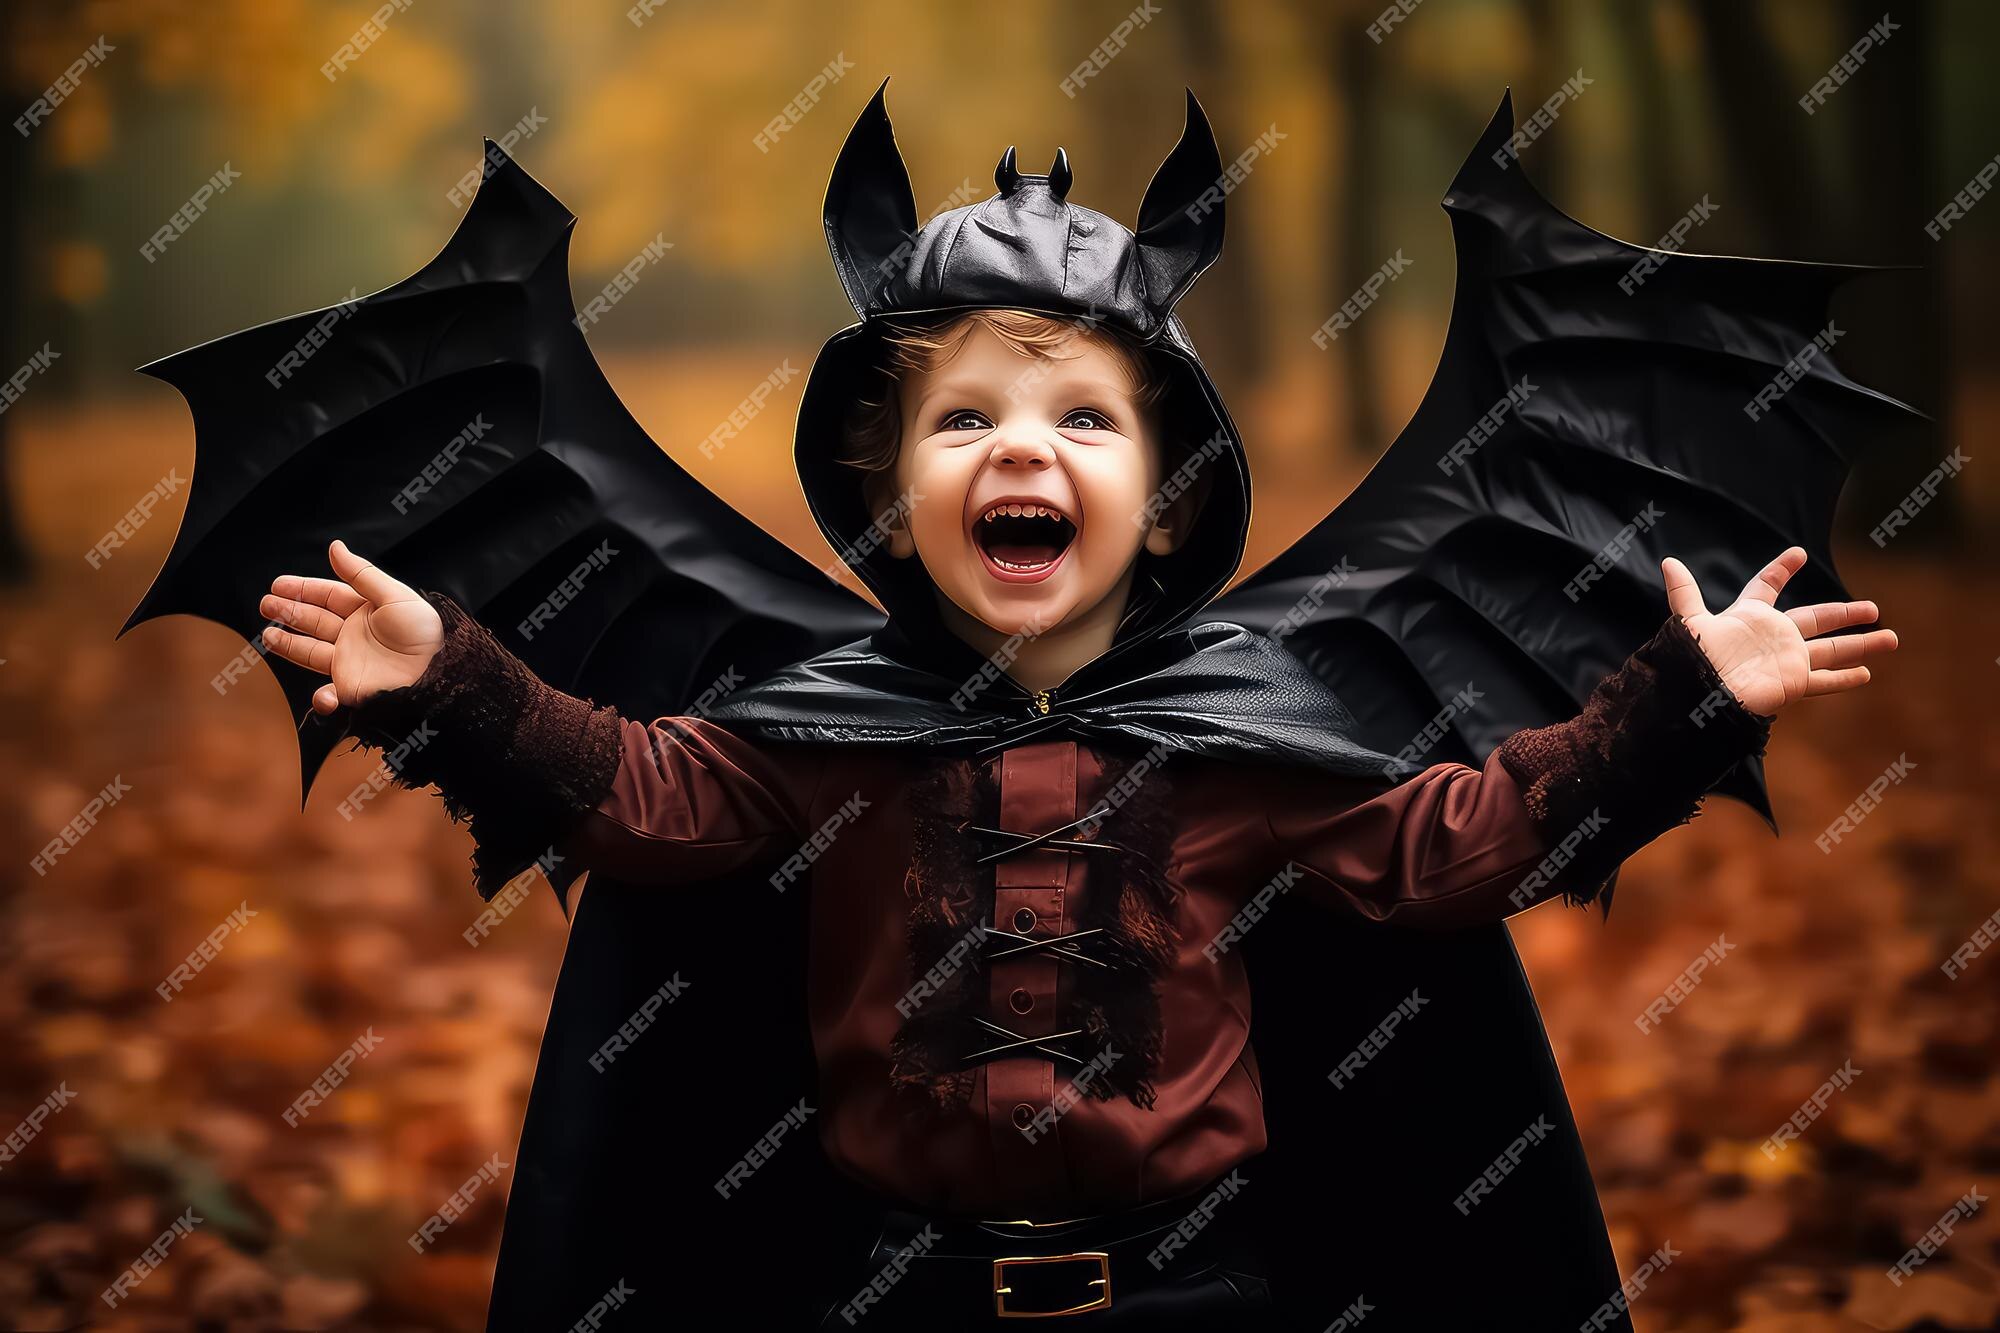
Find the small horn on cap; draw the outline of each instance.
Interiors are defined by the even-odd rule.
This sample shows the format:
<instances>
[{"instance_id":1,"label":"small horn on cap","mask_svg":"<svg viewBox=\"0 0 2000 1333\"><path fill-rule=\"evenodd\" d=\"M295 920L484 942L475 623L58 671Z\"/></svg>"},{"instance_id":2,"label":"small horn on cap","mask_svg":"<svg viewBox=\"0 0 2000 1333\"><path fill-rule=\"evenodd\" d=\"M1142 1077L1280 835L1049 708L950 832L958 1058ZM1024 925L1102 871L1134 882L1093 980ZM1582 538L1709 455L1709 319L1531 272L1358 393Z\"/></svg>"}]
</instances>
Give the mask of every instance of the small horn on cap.
<instances>
[{"instance_id":1,"label":"small horn on cap","mask_svg":"<svg viewBox=\"0 0 2000 1333\"><path fill-rule=\"evenodd\" d=\"M995 176L996 185L1003 196L1012 194L1022 178L1016 166L1016 148L1010 145L1003 155L996 169Z\"/></svg>"},{"instance_id":2,"label":"small horn on cap","mask_svg":"<svg viewBox=\"0 0 2000 1333\"><path fill-rule=\"evenodd\" d=\"M1072 174L1065 150L1059 147L1048 175L1049 189L1054 198L1059 202L1064 200L1072 182Z\"/></svg>"}]
</instances>

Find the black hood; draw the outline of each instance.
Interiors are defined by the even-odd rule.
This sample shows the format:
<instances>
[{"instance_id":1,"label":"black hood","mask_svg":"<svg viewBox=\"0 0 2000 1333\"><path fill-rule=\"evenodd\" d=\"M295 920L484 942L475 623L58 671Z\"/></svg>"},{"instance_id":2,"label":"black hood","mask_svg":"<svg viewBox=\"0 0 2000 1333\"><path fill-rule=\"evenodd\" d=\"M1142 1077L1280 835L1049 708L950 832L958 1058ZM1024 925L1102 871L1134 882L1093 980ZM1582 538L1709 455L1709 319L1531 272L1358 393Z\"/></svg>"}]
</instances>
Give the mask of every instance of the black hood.
<instances>
[{"instance_id":1,"label":"black hood","mask_svg":"<svg viewBox=\"0 0 2000 1333\"><path fill-rule=\"evenodd\" d=\"M805 494L822 532L882 602L890 618L873 636L785 668L725 698L704 716L746 737L773 742L900 746L986 755L1030 739L1064 736L1096 745L1171 746L1176 752L1229 761L1303 764L1381 784L1388 760L1353 739L1353 718L1305 664L1266 636L1197 616L1226 586L1241 561L1250 517L1250 485L1242 443L1171 306L1220 252L1222 169L1209 123L1190 93L1183 136L1147 188L1136 234L1103 215L1068 203L1071 169L1061 150L1047 176L1021 175L1011 147L1001 159L995 196L917 225L912 192L879 91L848 137L833 173L825 209L826 234L843 284L861 319L829 339L812 368L802 403L795 455ZM1153 353L1170 380L1159 418L1191 445L1178 468L1208 485L1207 498L1186 540L1168 557L1141 552L1131 606L1110 647L1049 691L1033 694L942 624L933 583L919 560L891 557L863 490L864 472L838 460L842 424L878 351L885 319L995 307L1027 310L1115 330Z\"/></svg>"},{"instance_id":2,"label":"black hood","mask_svg":"<svg viewBox=\"0 0 2000 1333\"><path fill-rule=\"evenodd\" d=\"M1160 419L1187 443L1185 475L1199 474L1210 490L1188 539L1169 557L1141 553L1130 612L1111 649L1076 674L1095 677L1100 664L1184 625L1225 588L1240 563L1250 519L1250 482L1241 439L1172 307L1221 250L1223 169L1210 124L1190 91L1183 135L1146 190L1135 233L1104 214L1068 202L1071 168L1061 149L1048 175L1022 175L1010 146L996 171L997 192L981 202L943 212L918 228L913 191L885 109L886 80L851 130L832 174L823 214L827 238L841 282L861 321L831 336L818 355L805 388L795 443L795 461L809 505L821 532L889 611L890 623L880 639L900 656L962 662L961 646L941 626L931 581L919 560L891 557L863 492L863 472L838 460L842 423L878 354L883 320L984 308L1018 309L1108 327L1150 350L1170 375Z\"/></svg>"}]
</instances>

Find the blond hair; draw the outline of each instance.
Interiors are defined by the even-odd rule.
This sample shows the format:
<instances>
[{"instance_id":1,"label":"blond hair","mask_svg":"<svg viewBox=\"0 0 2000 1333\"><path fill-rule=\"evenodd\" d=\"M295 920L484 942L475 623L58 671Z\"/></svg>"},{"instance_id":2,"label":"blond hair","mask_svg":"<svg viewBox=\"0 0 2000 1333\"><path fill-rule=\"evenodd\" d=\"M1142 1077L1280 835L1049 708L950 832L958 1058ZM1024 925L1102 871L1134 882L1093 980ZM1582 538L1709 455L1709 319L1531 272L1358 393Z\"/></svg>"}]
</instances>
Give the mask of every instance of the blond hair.
<instances>
[{"instance_id":1,"label":"blond hair","mask_svg":"<svg viewBox=\"0 0 2000 1333\"><path fill-rule=\"evenodd\" d=\"M1094 339L1119 362L1137 389L1133 399L1149 414L1165 396L1170 381L1149 354L1114 331L1024 310L997 308L962 312L931 321L885 320L881 354L844 419L838 461L871 473L893 468L902 443L900 389L908 376L927 372L954 357L975 329L985 328L1015 352L1027 357L1049 357L1073 338Z\"/></svg>"}]
</instances>

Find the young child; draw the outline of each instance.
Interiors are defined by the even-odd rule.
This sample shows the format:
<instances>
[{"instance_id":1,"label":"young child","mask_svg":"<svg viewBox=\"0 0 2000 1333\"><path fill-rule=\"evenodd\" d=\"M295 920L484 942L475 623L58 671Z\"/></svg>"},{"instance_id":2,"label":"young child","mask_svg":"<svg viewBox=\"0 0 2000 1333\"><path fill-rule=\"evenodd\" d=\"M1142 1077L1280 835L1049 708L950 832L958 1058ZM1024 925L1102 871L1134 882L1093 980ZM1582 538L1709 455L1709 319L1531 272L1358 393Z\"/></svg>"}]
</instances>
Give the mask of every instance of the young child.
<instances>
[{"instance_id":1,"label":"young child","mask_svg":"<svg viewBox=\"0 0 2000 1333\"><path fill-rule=\"evenodd\" d=\"M1250 1328L1285 1312L1326 1324L1333 1296L1272 1287L1245 1208L1226 1203L1268 1142L1242 951L1213 948L1252 893L1276 877L1323 910L1396 926L1439 928L1496 922L1561 892L1586 902L1624 857L1688 815L1723 772L1763 748L1770 718L1802 698L1858 687L1893 632L1816 637L1875 619L1872 602L1774 608L1806 552L1781 551L1730 606L1711 613L1679 560L1663 565L1669 618L1566 724L1515 734L1481 767L1439 762L1385 789L1381 757L1341 744L1342 711L1313 675L1267 638L1192 619L1235 572L1249 516L1240 445L1169 308L1220 247L1220 216L1180 223L1149 201L1137 233L1067 202L1068 164L1023 177L1008 152L994 199L940 216L872 280L852 235L835 231L835 260L870 320L831 382L816 373L801 420L800 468L816 518L886 605L890 625L865 647L911 681L907 725L870 727L883 690L848 687L858 645L781 675L774 687L851 730L851 744L799 737L761 719L755 690L700 717L629 718L548 687L449 597L411 588L336 541L330 578L283 575L262 601L270 649L329 678L313 707L354 709L356 733L385 746L426 725L397 780L437 787L477 838L477 878L488 893L552 845L566 866L673 892L737 868L789 856L787 876L810 888L809 1022L819 1074L817 1139L834 1167L880 1206L874 1247L848 1235L849 1279L812 1297L824 1328L973 1328L1018 1315L1070 1315L1091 1328ZM971 752L947 723L967 699L1019 711L1009 736ZM1554 875L1534 875L1573 826L1578 802L1608 813L1607 828ZM829 217L862 189L837 169Z\"/></svg>"}]
</instances>

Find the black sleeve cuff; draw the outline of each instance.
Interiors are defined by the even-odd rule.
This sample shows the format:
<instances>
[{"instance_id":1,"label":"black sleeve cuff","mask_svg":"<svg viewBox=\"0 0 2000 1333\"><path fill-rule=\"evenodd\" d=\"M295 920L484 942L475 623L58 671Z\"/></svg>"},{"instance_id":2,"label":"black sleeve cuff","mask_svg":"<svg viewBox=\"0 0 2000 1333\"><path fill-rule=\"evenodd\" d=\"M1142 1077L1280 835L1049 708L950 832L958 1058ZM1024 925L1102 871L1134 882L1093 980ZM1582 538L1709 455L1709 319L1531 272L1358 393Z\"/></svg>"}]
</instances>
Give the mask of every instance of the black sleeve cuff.
<instances>
[{"instance_id":1,"label":"black sleeve cuff","mask_svg":"<svg viewBox=\"0 0 2000 1333\"><path fill-rule=\"evenodd\" d=\"M1576 719L1514 734L1498 748L1501 762L1520 784L1531 817L1563 864L1552 868L1569 902L1583 905L1599 898L1608 914L1611 878L1625 859L1666 830L1694 818L1702 797L1738 763L1764 752L1772 719L1746 710L1726 686L1681 618L1672 614L1656 635L1599 684Z\"/></svg>"},{"instance_id":2,"label":"black sleeve cuff","mask_svg":"<svg viewBox=\"0 0 2000 1333\"><path fill-rule=\"evenodd\" d=\"M473 859L475 886L485 900L543 856L580 819L608 795L619 761L621 720L615 710L558 691L541 680L448 595L424 591L444 621L445 641L422 675L412 684L380 693L351 712L351 735L382 748L394 783L414 790L436 785L452 818L468 822L476 843Z\"/></svg>"}]
</instances>

